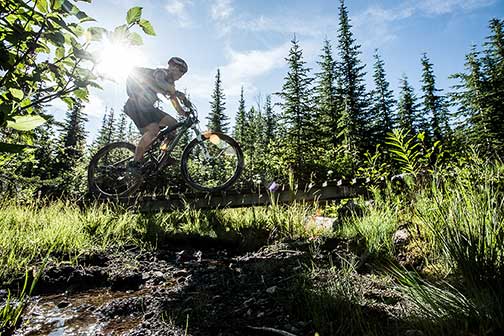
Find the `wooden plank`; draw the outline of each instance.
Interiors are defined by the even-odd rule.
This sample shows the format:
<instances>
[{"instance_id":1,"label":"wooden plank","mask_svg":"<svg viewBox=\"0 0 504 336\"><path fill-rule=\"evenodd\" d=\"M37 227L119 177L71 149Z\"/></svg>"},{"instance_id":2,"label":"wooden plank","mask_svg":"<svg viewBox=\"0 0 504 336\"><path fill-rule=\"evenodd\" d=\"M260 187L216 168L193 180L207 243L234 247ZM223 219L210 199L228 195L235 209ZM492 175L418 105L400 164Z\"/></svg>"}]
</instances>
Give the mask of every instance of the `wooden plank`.
<instances>
[{"instance_id":1,"label":"wooden plank","mask_svg":"<svg viewBox=\"0 0 504 336\"><path fill-rule=\"evenodd\" d=\"M317 201L322 202L357 197L364 194L364 189L359 187L330 185L322 187L313 187L306 190L302 190L294 191L288 190L273 192L264 191L255 193L224 192L211 194L172 195L168 197L149 197L120 199L119 202L137 209L141 212L150 212L167 211L189 207L196 209L211 209L245 207L270 205L272 201L278 204L303 201L308 202Z\"/></svg>"}]
</instances>

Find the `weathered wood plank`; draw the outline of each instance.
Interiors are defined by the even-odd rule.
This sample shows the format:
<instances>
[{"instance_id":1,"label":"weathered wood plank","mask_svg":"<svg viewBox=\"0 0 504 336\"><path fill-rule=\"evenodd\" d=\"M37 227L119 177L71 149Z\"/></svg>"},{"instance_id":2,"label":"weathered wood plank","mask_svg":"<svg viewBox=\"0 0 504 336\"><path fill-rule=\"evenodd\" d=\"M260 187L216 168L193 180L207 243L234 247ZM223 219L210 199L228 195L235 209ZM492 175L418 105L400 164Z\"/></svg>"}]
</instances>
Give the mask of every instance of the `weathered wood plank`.
<instances>
[{"instance_id":1,"label":"weathered wood plank","mask_svg":"<svg viewBox=\"0 0 504 336\"><path fill-rule=\"evenodd\" d=\"M130 206L141 212L152 212L167 211L189 207L196 209L213 209L271 205L273 201L278 204L303 201L308 202L317 201L321 202L351 198L364 194L364 189L359 187L330 185L322 187L313 187L306 190L299 190L295 191L287 190L275 192L264 191L255 193L224 192L211 194L199 194L171 195L168 197L147 197L119 199L120 203Z\"/></svg>"}]
</instances>

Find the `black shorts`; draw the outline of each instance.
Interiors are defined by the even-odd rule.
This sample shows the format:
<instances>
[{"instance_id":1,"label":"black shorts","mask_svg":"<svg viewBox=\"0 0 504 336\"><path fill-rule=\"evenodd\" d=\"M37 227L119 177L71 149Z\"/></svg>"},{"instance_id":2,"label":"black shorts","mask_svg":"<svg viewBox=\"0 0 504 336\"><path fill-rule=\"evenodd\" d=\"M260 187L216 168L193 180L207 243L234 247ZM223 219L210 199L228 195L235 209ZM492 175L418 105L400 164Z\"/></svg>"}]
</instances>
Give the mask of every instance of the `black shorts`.
<instances>
[{"instance_id":1,"label":"black shorts","mask_svg":"<svg viewBox=\"0 0 504 336\"><path fill-rule=\"evenodd\" d=\"M152 123L158 123L165 117L169 115L158 108L155 108L151 102L141 99L133 97L130 97L126 103L124 107L124 111L133 121L139 130Z\"/></svg>"}]
</instances>

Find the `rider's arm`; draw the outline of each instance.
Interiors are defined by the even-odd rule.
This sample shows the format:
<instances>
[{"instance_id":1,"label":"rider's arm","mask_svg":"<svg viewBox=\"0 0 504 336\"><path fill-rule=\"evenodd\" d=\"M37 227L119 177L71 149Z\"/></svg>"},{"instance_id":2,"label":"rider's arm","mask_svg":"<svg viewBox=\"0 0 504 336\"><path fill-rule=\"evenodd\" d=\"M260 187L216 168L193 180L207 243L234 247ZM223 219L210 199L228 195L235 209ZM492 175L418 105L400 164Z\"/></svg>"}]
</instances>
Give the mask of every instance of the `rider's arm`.
<instances>
[{"instance_id":1,"label":"rider's arm","mask_svg":"<svg viewBox=\"0 0 504 336\"><path fill-rule=\"evenodd\" d=\"M179 114L183 116L187 116L187 114L181 106L179 100L176 98L182 95L185 97L182 92L176 91L175 86L173 82L167 80L167 74L166 70L162 69L156 69L153 74L158 91L168 95L173 106L177 112Z\"/></svg>"},{"instance_id":2,"label":"rider's arm","mask_svg":"<svg viewBox=\"0 0 504 336\"><path fill-rule=\"evenodd\" d=\"M178 113L182 116L186 117L187 115L187 114L181 106L179 100L176 95L172 95L174 96L170 96L170 100L173 106Z\"/></svg>"}]
</instances>

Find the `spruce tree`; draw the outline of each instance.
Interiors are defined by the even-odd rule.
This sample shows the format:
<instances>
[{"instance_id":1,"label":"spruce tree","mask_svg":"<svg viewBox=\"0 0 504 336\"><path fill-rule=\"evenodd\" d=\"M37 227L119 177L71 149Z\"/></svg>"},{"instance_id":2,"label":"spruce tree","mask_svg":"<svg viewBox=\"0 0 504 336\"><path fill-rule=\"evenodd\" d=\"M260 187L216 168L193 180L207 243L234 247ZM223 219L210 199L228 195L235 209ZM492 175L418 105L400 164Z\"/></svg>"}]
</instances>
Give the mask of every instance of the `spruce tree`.
<instances>
[{"instance_id":1,"label":"spruce tree","mask_svg":"<svg viewBox=\"0 0 504 336\"><path fill-rule=\"evenodd\" d=\"M336 64L332 52L330 41L326 39L324 43L320 57L320 61L317 62L321 68L321 72L315 74L316 83L315 90L315 101L317 105L317 114L315 124L318 130L318 142L320 146L325 147L329 144L335 146L339 143L338 136L340 132L338 126L338 122L340 118L341 106L341 102L338 98L336 84Z\"/></svg>"},{"instance_id":2,"label":"spruce tree","mask_svg":"<svg viewBox=\"0 0 504 336\"><path fill-rule=\"evenodd\" d=\"M115 116L115 112L113 108L110 108L106 125L106 128L104 133L105 135L104 140L104 144L108 144L114 141L116 132L116 127L115 123L116 121Z\"/></svg>"},{"instance_id":3,"label":"spruce tree","mask_svg":"<svg viewBox=\"0 0 504 336\"><path fill-rule=\"evenodd\" d=\"M422 68L423 116L425 118L430 118L430 122L426 123L424 118L424 125L421 130L431 137L433 141L442 140L447 135L448 127L448 122L447 109L444 98L444 97L437 93L443 90L436 88L434 71L433 70L433 65L425 53L424 53L421 59Z\"/></svg>"},{"instance_id":4,"label":"spruce tree","mask_svg":"<svg viewBox=\"0 0 504 336\"><path fill-rule=\"evenodd\" d=\"M419 104L417 102L417 98L414 92L413 87L409 84L407 76L404 74L400 80L400 91L398 105L398 115L397 126L402 129L409 132L413 135L417 133L417 125Z\"/></svg>"},{"instance_id":5,"label":"spruce tree","mask_svg":"<svg viewBox=\"0 0 504 336\"><path fill-rule=\"evenodd\" d=\"M224 114L225 108L225 97L223 91L221 79L220 74L220 68L217 71L214 90L212 96L211 106L211 110L208 117L208 128L213 131L218 132L227 133L228 129L229 122L226 120L230 119Z\"/></svg>"},{"instance_id":6,"label":"spruce tree","mask_svg":"<svg viewBox=\"0 0 504 336\"><path fill-rule=\"evenodd\" d=\"M485 92L485 104L488 109L487 114L489 118L491 127L491 132L497 149L500 154L504 153L502 147L504 144L504 57L504 33L503 28L504 24L504 20L492 19L489 24L491 33L486 39L484 46L483 68L486 79Z\"/></svg>"},{"instance_id":7,"label":"spruce tree","mask_svg":"<svg viewBox=\"0 0 504 336\"><path fill-rule=\"evenodd\" d=\"M94 153L107 144L113 141L114 131L114 111L111 107L109 110L106 106L105 108L105 112L102 120L102 124L99 130L96 138L93 142L91 148L91 152Z\"/></svg>"},{"instance_id":8,"label":"spruce tree","mask_svg":"<svg viewBox=\"0 0 504 336\"><path fill-rule=\"evenodd\" d=\"M457 130L463 142L467 142L479 145L484 145L487 150L492 150L495 137L492 133L492 127L491 116L485 102L486 92L486 81L482 69L482 64L476 46L473 45L470 53L466 55L465 69L466 73L456 73L450 77L459 80L459 84L454 85L451 89L455 90L451 94L452 101L457 105L457 109L455 113L456 120L458 121Z\"/></svg>"},{"instance_id":9,"label":"spruce tree","mask_svg":"<svg viewBox=\"0 0 504 336\"><path fill-rule=\"evenodd\" d=\"M339 26L338 33L338 47L339 59L336 64L338 95L341 97L342 103L338 128L340 131L339 135L342 143L352 152L359 149L363 150L368 149L370 144L369 131L371 127L368 108L368 99L365 87L364 71L365 65L361 65L360 56L360 46L356 42L351 31L350 20L348 16L348 12L343 0L340 0Z\"/></svg>"},{"instance_id":10,"label":"spruce tree","mask_svg":"<svg viewBox=\"0 0 504 336\"><path fill-rule=\"evenodd\" d=\"M374 59L375 58L373 79L375 87L371 94L372 102L371 111L372 119L374 123L374 127L373 134L375 138L374 144L384 144L388 133L392 131L394 123L393 109L395 104L395 100L393 96L393 91L389 88L390 85L386 78L383 60L380 57L377 51L375 51Z\"/></svg>"},{"instance_id":11,"label":"spruce tree","mask_svg":"<svg viewBox=\"0 0 504 336\"><path fill-rule=\"evenodd\" d=\"M120 115L119 122L117 126L117 128L114 141L127 141L127 122L126 115L123 110Z\"/></svg>"},{"instance_id":12,"label":"spruce tree","mask_svg":"<svg viewBox=\"0 0 504 336\"><path fill-rule=\"evenodd\" d=\"M268 142L270 142L274 141L276 136L277 118L273 110L271 100L271 95L267 95L269 96L266 96L266 100L264 108L265 112L265 136L268 140Z\"/></svg>"},{"instance_id":13,"label":"spruce tree","mask_svg":"<svg viewBox=\"0 0 504 336\"><path fill-rule=\"evenodd\" d=\"M234 138L241 144L244 142L244 135L245 125L246 119L245 121L246 115L245 107L244 92L243 88L242 86L240 97L238 111L236 116L236 120L233 133Z\"/></svg>"},{"instance_id":14,"label":"spruce tree","mask_svg":"<svg viewBox=\"0 0 504 336\"><path fill-rule=\"evenodd\" d=\"M284 81L281 92L277 94L281 99L280 105L282 109L281 121L283 125L285 145L284 146L284 160L298 177L307 175L306 167L309 162L311 151L312 123L312 91L311 84L313 79L309 75L310 69L306 67L303 59L302 50L294 36L288 57L286 59L289 69Z\"/></svg>"},{"instance_id":15,"label":"spruce tree","mask_svg":"<svg viewBox=\"0 0 504 336\"><path fill-rule=\"evenodd\" d=\"M128 124L127 130L126 141L132 143L136 144L138 141L141 135L132 121L131 120Z\"/></svg>"},{"instance_id":16,"label":"spruce tree","mask_svg":"<svg viewBox=\"0 0 504 336\"><path fill-rule=\"evenodd\" d=\"M84 156L86 145L86 137L85 124L88 120L82 111L83 105L81 101L77 100L71 110L67 112L61 133L61 137L60 141L61 147L60 154L58 155L59 169L61 172L68 171L75 166L79 159Z\"/></svg>"}]
</instances>

